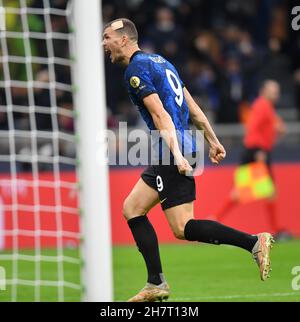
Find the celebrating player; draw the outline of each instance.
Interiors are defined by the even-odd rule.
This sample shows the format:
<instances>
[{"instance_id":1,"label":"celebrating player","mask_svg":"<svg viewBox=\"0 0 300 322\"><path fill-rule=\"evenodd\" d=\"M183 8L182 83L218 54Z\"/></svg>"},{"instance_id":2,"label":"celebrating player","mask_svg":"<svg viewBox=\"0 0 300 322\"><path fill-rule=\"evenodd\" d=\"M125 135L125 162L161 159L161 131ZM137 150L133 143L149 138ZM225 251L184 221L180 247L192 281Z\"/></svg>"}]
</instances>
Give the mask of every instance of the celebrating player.
<instances>
[{"instance_id":1,"label":"celebrating player","mask_svg":"<svg viewBox=\"0 0 300 322\"><path fill-rule=\"evenodd\" d=\"M133 22L124 18L119 18L109 23L104 27L103 38L103 45L106 52L110 57L112 63L119 63L127 66L125 74L125 80L131 100L138 108L143 118L150 130L159 130L173 157L170 165L150 165L143 173L133 189L124 202L123 212L130 228L138 248L144 258L148 273L147 284L138 294L128 301L136 302L157 301L169 298L170 290L164 277L159 253L158 240L154 229L146 215L149 210L160 202L169 224L175 236L180 239L216 244L227 244L236 246L251 252L259 267L261 279L265 280L269 275L270 267L270 251L273 239L269 233L263 233L256 235L250 235L228 227L214 221L194 219L193 201L195 200L195 184L193 176L188 175L193 169L189 161L191 155L198 152L192 138L188 139L184 138L184 148L180 149L176 132L182 133L188 129L188 122L189 116L197 128L204 131L204 135L209 145L209 156L212 163L219 164L226 156L225 150L217 138L205 115L196 103L181 80L175 67L161 56L142 52L138 45L138 33Z\"/></svg>"}]
</instances>

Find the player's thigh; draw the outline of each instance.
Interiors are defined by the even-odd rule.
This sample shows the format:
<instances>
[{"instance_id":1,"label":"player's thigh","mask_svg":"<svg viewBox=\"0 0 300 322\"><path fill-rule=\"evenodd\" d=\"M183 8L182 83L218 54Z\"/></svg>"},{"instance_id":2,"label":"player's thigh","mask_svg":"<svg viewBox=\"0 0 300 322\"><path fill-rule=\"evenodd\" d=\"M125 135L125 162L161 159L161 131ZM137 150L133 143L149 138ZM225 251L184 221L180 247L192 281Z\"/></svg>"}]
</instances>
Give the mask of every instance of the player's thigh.
<instances>
[{"instance_id":1,"label":"player's thigh","mask_svg":"<svg viewBox=\"0 0 300 322\"><path fill-rule=\"evenodd\" d=\"M152 188L148 185L140 178L130 193L125 200L123 206L123 213L126 219L128 220L132 218L144 215L153 207L159 202L159 196L157 191Z\"/></svg>"},{"instance_id":2,"label":"player's thigh","mask_svg":"<svg viewBox=\"0 0 300 322\"><path fill-rule=\"evenodd\" d=\"M186 203L170 208L164 210L166 217L175 237L179 239L185 239L184 233L184 229L186 224L189 220L194 219L194 209L193 202L188 202L190 203Z\"/></svg>"}]
</instances>

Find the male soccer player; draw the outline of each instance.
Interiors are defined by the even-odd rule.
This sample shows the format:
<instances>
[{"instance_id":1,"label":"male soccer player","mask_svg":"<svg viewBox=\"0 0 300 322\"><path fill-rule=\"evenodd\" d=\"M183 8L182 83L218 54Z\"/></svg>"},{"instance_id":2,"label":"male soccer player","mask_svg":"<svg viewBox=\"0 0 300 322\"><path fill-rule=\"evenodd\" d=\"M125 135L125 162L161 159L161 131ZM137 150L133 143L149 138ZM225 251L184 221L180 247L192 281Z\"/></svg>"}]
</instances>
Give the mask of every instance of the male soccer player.
<instances>
[{"instance_id":1,"label":"male soccer player","mask_svg":"<svg viewBox=\"0 0 300 322\"><path fill-rule=\"evenodd\" d=\"M124 18L119 18L109 23L104 27L103 36L103 45L106 52L110 57L112 63L119 63L126 66L125 79L131 100L137 107L150 130L159 130L173 157L174 162L169 165L150 165L143 173L133 189L124 202L123 211L138 248L144 258L148 273L147 284L138 294L128 301L135 302L142 302L163 300L169 298L170 290L164 277L161 264L157 237L154 229L146 215L151 208L160 202L169 224L175 236L179 239L216 244L227 244L237 246L251 252L259 267L261 279L264 280L268 277L270 269L270 251L273 239L269 233L263 233L256 235L250 235L225 226L214 221L194 219L193 201L195 200L195 186L194 177L185 175L193 170L187 159L196 151L193 142L183 142L187 146L181 152L175 131L181 133L188 128L188 120L190 116L196 128L204 130L204 135L210 147L209 156L212 163L219 164L226 156L225 148L221 145L207 119L182 82L174 66L161 56L142 52L138 45L138 33L133 22Z\"/></svg>"}]
</instances>

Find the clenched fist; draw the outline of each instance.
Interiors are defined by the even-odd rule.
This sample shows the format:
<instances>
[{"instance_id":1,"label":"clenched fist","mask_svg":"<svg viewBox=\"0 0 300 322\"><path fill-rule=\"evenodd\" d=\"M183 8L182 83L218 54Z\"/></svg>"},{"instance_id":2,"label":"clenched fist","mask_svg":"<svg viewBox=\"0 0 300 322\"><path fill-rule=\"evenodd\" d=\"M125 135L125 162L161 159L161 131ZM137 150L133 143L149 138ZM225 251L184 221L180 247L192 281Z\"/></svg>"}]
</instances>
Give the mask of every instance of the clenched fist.
<instances>
[{"instance_id":1,"label":"clenched fist","mask_svg":"<svg viewBox=\"0 0 300 322\"><path fill-rule=\"evenodd\" d=\"M212 163L217 164L221 161L226 157L226 152L223 146L219 143L218 144L210 146L209 153L209 157Z\"/></svg>"}]
</instances>

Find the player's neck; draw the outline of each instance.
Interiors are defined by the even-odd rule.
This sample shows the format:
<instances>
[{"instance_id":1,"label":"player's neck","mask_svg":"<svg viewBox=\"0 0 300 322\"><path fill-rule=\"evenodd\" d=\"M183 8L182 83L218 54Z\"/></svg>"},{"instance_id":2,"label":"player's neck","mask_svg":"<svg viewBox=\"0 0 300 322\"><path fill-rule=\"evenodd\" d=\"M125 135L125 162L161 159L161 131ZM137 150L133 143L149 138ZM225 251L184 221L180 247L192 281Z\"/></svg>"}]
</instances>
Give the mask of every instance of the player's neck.
<instances>
[{"instance_id":1,"label":"player's neck","mask_svg":"<svg viewBox=\"0 0 300 322\"><path fill-rule=\"evenodd\" d=\"M127 48L126 49L125 54L124 52L124 57L123 62L125 66L129 65L130 61L131 58L134 53L140 50L141 49L137 46L139 45L134 45L132 46L131 46Z\"/></svg>"}]
</instances>

